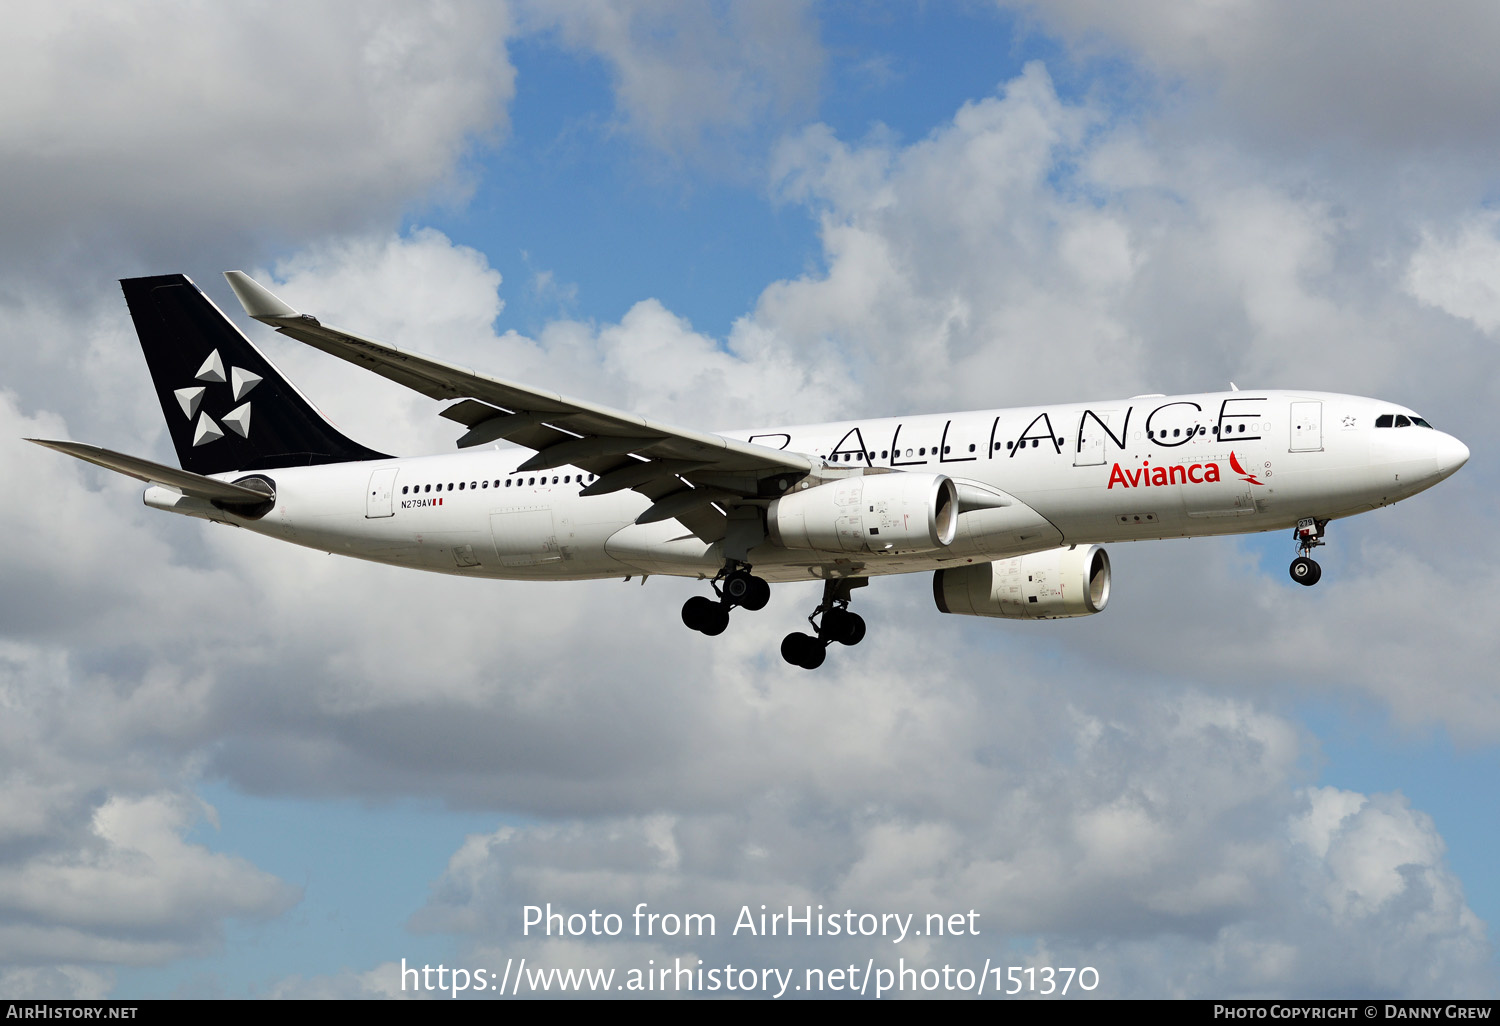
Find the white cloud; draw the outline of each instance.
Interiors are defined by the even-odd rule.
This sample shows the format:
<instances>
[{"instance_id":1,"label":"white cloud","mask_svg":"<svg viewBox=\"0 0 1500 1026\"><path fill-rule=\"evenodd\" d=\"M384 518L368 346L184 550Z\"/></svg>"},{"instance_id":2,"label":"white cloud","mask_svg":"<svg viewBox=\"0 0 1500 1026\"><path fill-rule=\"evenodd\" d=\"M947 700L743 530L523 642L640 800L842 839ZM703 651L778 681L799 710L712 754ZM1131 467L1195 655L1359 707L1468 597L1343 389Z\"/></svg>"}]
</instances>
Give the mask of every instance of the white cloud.
<instances>
[{"instance_id":1,"label":"white cloud","mask_svg":"<svg viewBox=\"0 0 1500 1026\"><path fill-rule=\"evenodd\" d=\"M1406 274L1406 289L1419 301L1471 322L1483 332L1494 335L1500 327L1500 244L1496 231L1496 217L1486 214L1470 218L1456 226L1457 230L1439 238L1432 230L1423 230L1421 243L1411 255Z\"/></svg>"},{"instance_id":2,"label":"white cloud","mask_svg":"<svg viewBox=\"0 0 1500 1026\"><path fill-rule=\"evenodd\" d=\"M0 928L0 958L12 963L88 962L126 964L153 964L204 951L215 943L227 917L269 918L280 914L297 901L297 891L240 858L213 853L199 845L184 843L183 835L195 817L191 805L178 795L160 792L135 798L112 796L94 811L90 831L71 846L60 845L0 868L0 902L6 924ZM49 981L35 979L27 982L47 986Z\"/></svg>"},{"instance_id":3,"label":"white cloud","mask_svg":"<svg viewBox=\"0 0 1500 1026\"><path fill-rule=\"evenodd\" d=\"M114 983L114 974L74 965L61 964L42 967L8 968L0 969L0 991L8 995L24 995L30 999L97 1000L108 998Z\"/></svg>"},{"instance_id":4,"label":"white cloud","mask_svg":"<svg viewBox=\"0 0 1500 1026\"><path fill-rule=\"evenodd\" d=\"M1392 247L1400 231L1358 207L1362 194L1278 171L1223 143L1159 139L1151 125L1109 119L1098 104L1062 102L1042 66L1034 64L993 98L972 102L926 139L902 148L881 135L853 144L816 125L788 139L772 164L777 191L820 216L825 268L766 288L750 321L774 345L805 360L835 359L871 414L959 407L980 408L1115 394L1196 391L1228 383L1390 395L1412 404L1446 401L1479 387L1473 377L1450 372L1471 359L1491 360L1456 331L1432 331L1432 319L1404 295ZM1445 348L1440 362L1415 351L1421 343Z\"/></svg>"},{"instance_id":5,"label":"white cloud","mask_svg":"<svg viewBox=\"0 0 1500 1026\"><path fill-rule=\"evenodd\" d=\"M834 795L774 784L736 813L695 811L503 829L468 841L455 855L413 928L461 934L490 959L525 956L536 966L645 966L648 960L825 967L860 962L979 965L990 955L1017 961L1014 936L1046 936L1028 962L1099 966L1105 996L1160 994L1246 996L1343 993L1444 994L1484 987L1489 951L1482 926L1468 910L1430 822L1396 797L1294 787L1302 747L1291 724L1236 703L1156 692L1117 718L1053 717L1046 728L1050 762L1002 746L971 748L972 736L959 731L944 750L924 749L923 760ZM958 940L911 936L902 944L843 937L755 939L732 933L740 908L762 906L884 913L978 911L979 935ZM619 938L565 937L523 930L523 907L550 903L555 913L617 913L627 928ZM637 938L632 913L644 901L647 913L713 913L713 936ZM921 810L883 799L895 773L916 771L934 786Z\"/></svg>"},{"instance_id":6,"label":"white cloud","mask_svg":"<svg viewBox=\"0 0 1500 1026\"><path fill-rule=\"evenodd\" d=\"M1484 0L1453 0L1429 7L1336 0L1311 6L1290 0L1158 0L1122 5L1103 0L1001 0L1000 6L1018 9L1049 30L1059 32L1086 55L1123 52L1170 82L1186 81L1192 93L1186 98L1176 91L1171 102L1197 104L1193 125L1199 130L1270 141L1302 154L1312 146L1327 153L1344 145L1409 153L1492 151L1500 73L1488 54L1488 42L1500 29L1500 14Z\"/></svg>"},{"instance_id":7,"label":"white cloud","mask_svg":"<svg viewBox=\"0 0 1500 1026\"><path fill-rule=\"evenodd\" d=\"M327 231L389 221L413 200L454 181L455 166L473 140L503 132L515 74L503 47L509 24L507 6L451 0L421 4L334 3L289 9L262 3L225 7L163 0L107 9L85 3L29 4L11 11L6 26L11 55L0 72L0 88L11 100L0 114L0 159L9 195L0 223L11 269L34 268L36 260L124 251L147 261L232 252L257 240L313 238Z\"/></svg>"},{"instance_id":8,"label":"white cloud","mask_svg":"<svg viewBox=\"0 0 1500 1026\"><path fill-rule=\"evenodd\" d=\"M721 5L665 0L577 0L563 3L528 3L523 9L528 28L556 29L567 46L596 54L612 69L618 118L623 129L668 156L702 158L708 149L806 111L817 92L824 59L806 0L743 0Z\"/></svg>"}]
</instances>

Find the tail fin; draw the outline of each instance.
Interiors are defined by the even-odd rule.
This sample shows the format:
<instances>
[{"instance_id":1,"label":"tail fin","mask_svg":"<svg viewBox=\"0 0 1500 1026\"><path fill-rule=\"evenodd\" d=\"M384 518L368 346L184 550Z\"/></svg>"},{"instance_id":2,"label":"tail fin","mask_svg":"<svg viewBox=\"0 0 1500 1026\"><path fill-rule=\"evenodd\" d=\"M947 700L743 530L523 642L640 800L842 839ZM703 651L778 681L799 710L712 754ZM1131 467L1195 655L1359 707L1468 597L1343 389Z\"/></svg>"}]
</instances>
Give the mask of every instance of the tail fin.
<instances>
[{"instance_id":1,"label":"tail fin","mask_svg":"<svg viewBox=\"0 0 1500 1026\"><path fill-rule=\"evenodd\" d=\"M200 474L382 459L389 457L350 440L327 422L198 288L185 274L122 279L122 286L182 469Z\"/></svg>"}]
</instances>

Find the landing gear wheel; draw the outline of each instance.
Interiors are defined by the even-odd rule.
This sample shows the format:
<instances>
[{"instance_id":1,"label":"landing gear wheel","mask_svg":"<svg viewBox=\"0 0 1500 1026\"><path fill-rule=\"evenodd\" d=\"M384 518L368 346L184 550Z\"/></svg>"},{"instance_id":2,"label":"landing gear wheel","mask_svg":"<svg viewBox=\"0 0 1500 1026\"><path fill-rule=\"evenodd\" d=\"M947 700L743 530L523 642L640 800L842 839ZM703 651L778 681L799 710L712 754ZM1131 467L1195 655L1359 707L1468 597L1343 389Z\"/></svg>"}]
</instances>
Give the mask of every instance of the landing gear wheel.
<instances>
[{"instance_id":1,"label":"landing gear wheel","mask_svg":"<svg viewBox=\"0 0 1500 1026\"><path fill-rule=\"evenodd\" d=\"M722 593L725 600L735 604L743 604L751 589L752 575L742 570L736 570L726 575L723 580Z\"/></svg>"},{"instance_id":2,"label":"landing gear wheel","mask_svg":"<svg viewBox=\"0 0 1500 1026\"><path fill-rule=\"evenodd\" d=\"M751 577L752 586L746 597L741 604L746 610L757 611L764 608L768 604L771 594L770 584L759 577Z\"/></svg>"},{"instance_id":3,"label":"landing gear wheel","mask_svg":"<svg viewBox=\"0 0 1500 1026\"><path fill-rule=\"evenodd\" d=\"M849 613L849 623L844 637L840 639L843 644L850 646L859 644L864 638L866 634L866 625L864 619L857 614Z\"/></svg>"},{"instance_id":4,"label":"landing gear wheel","mask_svg":"<svg viewBox=\"0 0 1500 1026\"><path fill-rule=\"evenodd\" d=\"M865 637L866 626L862 617L845 609L835 608L829 610L824 614L820 631L821 637L849 646L857 644Z\"/></svg>"},{"instance_id":5,"label":"landing gear wheel","mask_svg":"<svg viewBox=\"0 0 1500 1026\"><path fill-rule=\"evenodd\" d=\"M1304 586L1312 586L1321 579L1321 566L1308 555L1315 548L1324 544L1323 538L1328 520L1309 515L1298 520L1293 535L1298 544L1298 556L1291 563L1289 571L1293 580Z\"/></svg>"},{"instance_id":6,"label":"landing gear wheel","mask_svg":"<svg viewBox=\"0 0 1500 1026\"><path fill-rule=\"evenodd\" d=\"M822 665L826 656L826 649L823 643L810 635L799 633L787 634L782 643L781 652L784 660L793 665L812 670Z\"/></svg>"},{"instance_id":7,"label":"landing gear wheel","mask_svg":"<svg viewBox=\"0 0 1500 1026\"><path fill-rule=\"evenodd\" d=\"M729 615L727 607L703 596L697 596L688 600L682 608L682 619L685 625L691 629L712 636L720 634L728 627Z\"/></svg>"},{"instance_id":8,"label":"landing gear wheel","mask_svg":"<svg viewBox=\"0 0 1500 1026\"><path fill-rule=\"evenodd\" d=\"M711 615L706 625L700 628L701 632L708 636L716 636L722 634L728 627L730 616L728 607L723 605L711 603L712 610Z\"/></svg>"},{"instance_id":9,"label":"landing gear wheel","mask_svg":"<svg viewBox=\"0 0 1500 1026\"><path fill-rule=\"evenodd\" d=\"M726 601L753 611L763 608L769 602L770 590L768 583L743 570L736 570L725 577L721 591Z\"/></svg>"},{"instance_id":10,"label":"landing gear wheel","mask_svg":"<svg viewBox=\"0 0 1500 1026\"><path fill-rule=\"evenodd\" d=\"M1321 567L1316 561L1304 556L1300 556L1292 561L1289 572L1293 580L1305 586L1311 586L1317 583L1321 576Z\"/></svg>"}]
</instances>

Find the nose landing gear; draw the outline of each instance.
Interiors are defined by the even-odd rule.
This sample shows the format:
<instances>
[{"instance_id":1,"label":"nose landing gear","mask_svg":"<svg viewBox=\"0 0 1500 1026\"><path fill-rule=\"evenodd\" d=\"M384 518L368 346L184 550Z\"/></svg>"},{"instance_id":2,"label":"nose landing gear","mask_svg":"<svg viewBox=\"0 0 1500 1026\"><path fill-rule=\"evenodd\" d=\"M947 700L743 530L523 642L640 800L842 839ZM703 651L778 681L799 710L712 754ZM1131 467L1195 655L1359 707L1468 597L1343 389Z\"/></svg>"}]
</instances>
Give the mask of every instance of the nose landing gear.
<instances>
[{"instance_id":1,"label":"nose landing gear","mask_svg":"<svg viewBox=\"0 0 1500 1026\"><path fill-rule=\"evenodd\" d=\"M1313 548L1325 544L1322 539L1325 532L1327 521L1313 518L1300 519L1294 531L1294 536L1298 542L1298 556L1291 563L1289 571L1293 580L1305 586L1312 586L1320 580L1322 571L1320 565L1308 555Z\"/></svg>"},{"instance_id":2,"label":"nose landing gear","mask_svg":"<svg viewBox=\"0 0 1500 1026\"><path fill-rule=\"evenodd\" d=\"M763 609L770 599L770 585L763 579L752 575L748 564L730 561L711 583L718 601L704 596L696 596L685 603L681 613L684 624L691 629L712 636L720 635L727 628L731 609L737 605L752 611Z\"/></svg>"},{"instance_id":3,"label":"nose landing gear","mask_svg":"<svg viewBox=\"0 0 1500 1026\"><path fill-rule=\"evenodd\" d=\"M826 580L822 602L808 619L816 634L790 633L782 641L781 652L787 663L807 669L816 669L825 661L827 646L835 642L851 646L859 643L867 633L864 619L848 609L852 589L868 585L868 578L853 577Z\"/></svg>"}]
</instances>

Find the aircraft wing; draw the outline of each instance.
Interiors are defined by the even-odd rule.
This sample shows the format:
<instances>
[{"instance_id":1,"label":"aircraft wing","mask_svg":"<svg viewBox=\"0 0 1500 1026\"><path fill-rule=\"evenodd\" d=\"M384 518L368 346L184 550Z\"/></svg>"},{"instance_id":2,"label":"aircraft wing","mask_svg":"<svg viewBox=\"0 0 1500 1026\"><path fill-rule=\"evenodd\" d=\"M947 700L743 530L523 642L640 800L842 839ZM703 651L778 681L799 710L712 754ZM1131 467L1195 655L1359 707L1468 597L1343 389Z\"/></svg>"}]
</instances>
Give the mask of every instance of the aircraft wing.
<instances>
[{"instance_id":1,"label":"aircraft wing","mask_svg":"<svg viewBox=\"0 0 1500 1026\"><path fill-rule=\"evenodd\" d=\"M520 469L527 471L573 465L600 476L584 493L594 495L631 487L654 501L638 521L643 523L676 518L706 542L723 538L726 516L712 505L734 505L736 500L779 495L791 481L815 469L813 460L804 455L654 422L635 415L497 378L332 327L291 307L239 270L224 274L248 315L295 339L381 375L435 399L461 399L441 414L469 429L457 442L460 447L486 444L503 439L537 451Z\"/></svg>"},{"instance_id":2,"label":"aircraft wing","mask_svg":"<svg viewBox=\"0 0 1500 1026\"><path fill-rule=\"evenodd\" d=\"M268 495L263 491L193 473L84 443L28 438L33 443L65 453L79 459L148 483L168 486L186 495L232 506L257 505L267 502Z\"/></svg>"}]
</instances>

